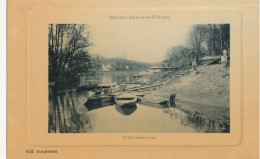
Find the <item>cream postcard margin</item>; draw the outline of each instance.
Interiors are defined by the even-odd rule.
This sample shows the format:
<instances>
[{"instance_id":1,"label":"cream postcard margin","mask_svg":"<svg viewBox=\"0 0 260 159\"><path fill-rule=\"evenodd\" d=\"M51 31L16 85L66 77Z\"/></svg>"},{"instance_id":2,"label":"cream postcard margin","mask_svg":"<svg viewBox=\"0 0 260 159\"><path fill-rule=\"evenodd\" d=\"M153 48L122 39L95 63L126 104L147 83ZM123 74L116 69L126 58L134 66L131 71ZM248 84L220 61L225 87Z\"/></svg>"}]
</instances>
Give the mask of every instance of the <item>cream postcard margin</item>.
<instances>
[{"instance_id":1,"label":"cream postcard margin","mask_svg":"<svg viewBox=\"0 0 260 159\"><path fill-rule=\"evenodd\" d=\"M241 98L241 89L242 81L240 68L241 64L241 26L241 14L235 11L211 10L187 10L183 9L173 10L161 10L157 11L151 10L118 11L112 10L105 11L101 10L67 10L65 13L61 11L48 9L39 11L36 10L30 14L29 41L29 62L30 67L29 74L29 103L28 107L29 113L29 124L28 128L30 133L30 142L37 145L125 145L211 145L234 145L239 144L241 137ZM231 80L230 84L231 88L231 117L231 133L216 134L196 133L163 133L157 134L151 133L143 134L133 133L135 134L113 133L63 134L48 134L48 119L46 114L48 114L48 84L48 57L46 43L48 40L48 24L56 23L63 24L67 23L84 24L90 24L100 25L106 27L111 27L110 22L119 26L123 23L140 23L146 27L154 27L154 31L161 31L156 25L163 23L166 25L182 24L187 22L197 24L206 23L215 24L231 24ZM114 20L109 19L109 15L154 15L165 15L172 18L168 20ZM122 136L143 136L154 137L157 139L151 140L124 140ZM140 60L147 57L140 55ZM43 136L47 140L42 140Z\"/></svg>"},{"instance_id":2,"label":"cream postcard margin","mask_svg":"<svg viewBox=\"0 0 260 159\"><path fill-rule=\"evenodd\" d=\"M112 158L121 158L123 154L127 158L131 158L134 153L136 158L154 157L173 158L185 158L189 157L198 158L252 158L258 156L258 58L258 11L257 2L245 6L243 1L218 7L212 0L213 6L202 5L186 7L179 2L177 6L170 3L173 7L161 5L148 5L138 1L144 7L139 7L132 4L128 7L118 2L99 4L92 2L80 1L76 4L69 5L73 2L64 1L60 6L57 2L49 2L49 4L43 2L29 1L23 5L17 1L8 1L8 109L7 129L8 137L7 146L9 158L49 158L53 157L66 158L103 158L109 154ZM96 24L105 25L111 23L121 24L126 22L122 20L110 20L108 15L145 15L149 14L169 15L171 20L159 21L167 26L176 23L206 24L211 23L230 23L231 46L230 112L231 128L229 134L186 133L145 133L123 134L109 133L101 134L97 133L89 134L82 133L76 134L48 134L48 45L47 41L48 31L48 24L57 23ZM30 149L39 150L50 149L58 150L58 154L29 154L24 152ZM122 135L155 137L155 140L123 140ZM149 27L156 26L157 21L136 21Z\"/></svg>"}]
</instances>

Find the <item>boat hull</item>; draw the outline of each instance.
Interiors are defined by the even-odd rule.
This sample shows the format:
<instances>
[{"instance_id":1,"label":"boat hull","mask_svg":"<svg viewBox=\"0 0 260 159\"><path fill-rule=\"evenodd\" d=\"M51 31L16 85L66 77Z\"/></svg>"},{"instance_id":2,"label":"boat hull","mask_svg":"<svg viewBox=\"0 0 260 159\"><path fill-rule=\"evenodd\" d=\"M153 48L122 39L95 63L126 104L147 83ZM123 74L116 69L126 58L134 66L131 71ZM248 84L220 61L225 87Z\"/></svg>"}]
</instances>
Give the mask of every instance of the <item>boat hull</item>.
<instances>
[{"instance_id":1,"label":"boat hull","mask_svg":"<svg viewBox=\"0 0 260 159\"><path fill-rule=\"evenodd\" d=\"M118 107L119 105L120 107L124 105L129 105L127 104L131 105L136 103L137 102L137 98L135 97L134 96L133 100L121 100L115 99L115 101Z\"/></svg>"},{"instance_id":2,"label":"boat hull","mask_svg":"<svg viewBox=\"0 0 260 159\"><path fill-rule=\"evenodd\" d=\"M113 101L113 97L109 96L104 97L102 96L98 97L92 97L87 100L88 103L101 103Z\"/></svg>"}]
</instances>

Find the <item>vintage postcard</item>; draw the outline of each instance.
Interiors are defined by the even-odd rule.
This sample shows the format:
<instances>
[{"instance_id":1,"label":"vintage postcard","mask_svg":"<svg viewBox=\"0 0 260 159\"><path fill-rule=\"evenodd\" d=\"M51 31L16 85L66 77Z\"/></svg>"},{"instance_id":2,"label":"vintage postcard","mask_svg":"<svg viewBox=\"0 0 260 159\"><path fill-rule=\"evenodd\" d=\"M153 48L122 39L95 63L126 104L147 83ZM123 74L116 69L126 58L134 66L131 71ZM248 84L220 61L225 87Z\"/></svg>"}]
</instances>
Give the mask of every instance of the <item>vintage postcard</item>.
<instances>
[{"instance_id":1,"label":"vintage postcard","mask_svg":"<svg viewBox=\"0 0 260 159\"><path fill-rule=\"evenodd\" d=\"M154 157L171 158L258 158L258 42L258 2L254 2L252 6L243 6L244 1L218 7L195 6L189 7L184 5L177 7L160 5L137 7L137 3L127 7L118 2L111 4L98 5L93 2L82 2L78 5L67 3L60 6L52 2L53 6L31 1L27 2L28 6L20 6L23 10L23 14L18 15L15 11L19 5L16 0L9 1L8 51L8 157L14 158L121 158L122 153L127 154L126 158L150 158Z\"/></svg>"},{"instance_id":2,"label":"vintage postcard","mask_svg":"<svg viewBox=\"0 0 260 159\"><path fill-rule=\"evenodd\" d=\"M137 133L141 132L148 133L230 133L230 57L230 24L179 24L177 21L175 25L156 24L157 29L145 28L143 23L135 24L126 24L126 26L118 26L118 24L107 24L108 26L81 24L49 24L48 31L48 93L48 133ZM123 19L134 21L154 19L160 21L170 19L170 16L109 16L110 21ZM103 39L110 39L109 41Z\"/></svg>"}]
</instances>

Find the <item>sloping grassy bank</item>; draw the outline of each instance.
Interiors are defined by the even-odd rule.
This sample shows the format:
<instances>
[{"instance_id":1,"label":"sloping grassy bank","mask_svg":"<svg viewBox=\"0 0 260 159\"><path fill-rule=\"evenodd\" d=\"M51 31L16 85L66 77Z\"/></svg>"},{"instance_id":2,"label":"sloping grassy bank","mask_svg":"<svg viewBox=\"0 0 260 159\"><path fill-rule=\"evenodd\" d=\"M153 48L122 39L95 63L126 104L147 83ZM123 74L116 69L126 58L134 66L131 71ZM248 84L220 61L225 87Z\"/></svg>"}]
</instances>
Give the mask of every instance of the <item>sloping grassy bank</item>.
<instances>
[{"instance_id":1,"label":"sloping grassy bank","mask_svg":"<svg viewBox=\"0 0 260 159\"><path fill-rule=\"evenodd\" d=\"M182 70L177 72L164 74L162 79L157 79L157 81L167 81L167 83L160 88L156 90L145 96L147 98L154 98L155 94L158 97L164 97L165 99L169 98L171 94L176 94L175 103L177 108L189 114L190 121L197 122L205 122L204 124L209 125L206 127L213 127L209 130L205 130L205 132L229 132L230 126L230 92L229 94L230 88L230 78L229 69L224 66L220 64L212 65L200 66L195 69L190 69ZM199 119L198 121L195 119Z\"/></svg>"}]
</instances>

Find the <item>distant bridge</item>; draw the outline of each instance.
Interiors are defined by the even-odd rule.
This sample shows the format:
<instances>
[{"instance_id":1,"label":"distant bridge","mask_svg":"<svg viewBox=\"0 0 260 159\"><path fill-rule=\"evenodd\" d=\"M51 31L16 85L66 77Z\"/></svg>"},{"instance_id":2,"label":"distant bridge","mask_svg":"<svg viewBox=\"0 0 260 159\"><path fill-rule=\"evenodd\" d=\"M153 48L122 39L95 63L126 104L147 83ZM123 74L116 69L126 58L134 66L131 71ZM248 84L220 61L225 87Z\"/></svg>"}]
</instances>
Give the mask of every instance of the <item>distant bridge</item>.
<instances>
[{"instance_id":1,"label":"distant bridge","mask_svg":"<svg viewBox=\"0 0 260 159\"><path fill-rule=\"evenodd\" d=\"M158 70L165 71L172 70L176 70L180 68L176 67L160 67L155 66L147 68L150 70Z\"/></svg>"}]
</instances>

